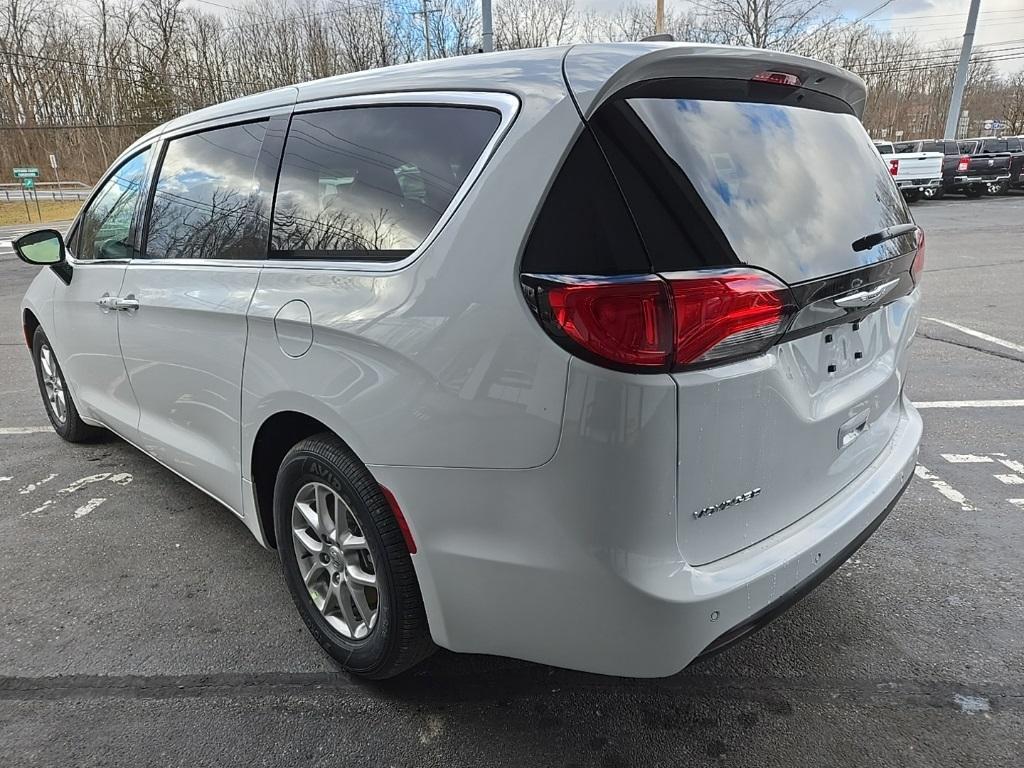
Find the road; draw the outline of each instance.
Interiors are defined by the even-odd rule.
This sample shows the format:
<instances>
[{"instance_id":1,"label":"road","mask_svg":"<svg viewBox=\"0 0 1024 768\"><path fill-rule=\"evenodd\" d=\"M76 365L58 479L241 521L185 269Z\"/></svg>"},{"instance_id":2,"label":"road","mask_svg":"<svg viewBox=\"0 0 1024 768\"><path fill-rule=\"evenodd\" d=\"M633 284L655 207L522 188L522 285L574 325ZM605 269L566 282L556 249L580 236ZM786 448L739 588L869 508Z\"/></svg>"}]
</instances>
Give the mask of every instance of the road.
<instances>
[{"instance_id":1,"label":"road","mask_svg":"<svg viewBox=\"0 0 1024 768\"><path fill-rule=\"evenodd\" d=\"M259 549L238 521L212 501L121 441L70 447L49 432L22 337L16 307L33 271L0 253L0 585L0 765L119 765L604 766L1019 766L1024 749L1024 451L1024 250L1019 246L1024 196L969 201L954 199L914 206L929 237L923 322L914 343L909 395L921 405L926 431L918 476L890 518L851 561L778 621L745 642L666 681L633 681L578 674L505 659L438 653L410 676L381 686L356 683L334 669L302 626L280 577L276 554Z\"/></svg>"}]
</instances>

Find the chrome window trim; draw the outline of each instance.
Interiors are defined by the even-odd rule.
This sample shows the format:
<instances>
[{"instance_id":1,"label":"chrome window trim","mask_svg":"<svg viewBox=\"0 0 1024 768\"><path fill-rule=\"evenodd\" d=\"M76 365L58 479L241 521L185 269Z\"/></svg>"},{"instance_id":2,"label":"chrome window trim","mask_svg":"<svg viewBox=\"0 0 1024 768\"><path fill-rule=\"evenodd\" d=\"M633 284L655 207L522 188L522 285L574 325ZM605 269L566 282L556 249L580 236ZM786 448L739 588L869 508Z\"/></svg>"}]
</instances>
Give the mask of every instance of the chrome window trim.
<instances>
[{"instance_id":1,"label":"chrome window trim","mask_svg":"<svg viewBox=\"0 0 1024 768\"><path fill-rule=\"evenodd\" d=\"M183 267L241 267L258 265L271 268L324 270L379 273L397 272L409 266L427 249L454 214L478 179L519 112L520 102L516 96L506 93L479 91L426 91L422 92L400 92L331 98L297 104L292 114L305 114L351 107L416 105L437 106L461 106L491 108L499 112L501 121L461 186L437 222L417 248L404 258L391 261L344 259L263 259L241 260L205 259L132 259L130 264L177 265Z\"/></svg>"}]
</instances>

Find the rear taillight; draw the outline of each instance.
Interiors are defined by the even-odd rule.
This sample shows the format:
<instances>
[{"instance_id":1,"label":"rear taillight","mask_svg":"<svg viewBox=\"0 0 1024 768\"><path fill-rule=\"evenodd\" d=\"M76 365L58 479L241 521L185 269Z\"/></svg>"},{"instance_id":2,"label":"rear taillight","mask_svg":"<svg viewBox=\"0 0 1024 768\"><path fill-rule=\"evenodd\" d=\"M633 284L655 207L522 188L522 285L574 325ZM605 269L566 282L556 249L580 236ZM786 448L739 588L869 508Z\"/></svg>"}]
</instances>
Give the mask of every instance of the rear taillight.
<instances>
[{"instance_id":1,"label":"rear taillight","mask_svg":"<svg viewBox=\"0 0 1024 768\"><path fill-rule=\"evenodd\" d=\"M899 163L899 159L889 159L889 168L890 174L894 177L898 175Z\"/></svg>"},{"instance_id":2,"label":"rear taillight","mask_svg":"<svg viewBox=\"0 0 1024 768\"><path fill-rule=\"evenodd\" d=\"M751 270L732 270L713 275L702 273L666 275L672 292L675 318L675 366L705 363L759 353L771 346L784 332L795 308L789 289L777 279L765 273Z\"/></svg>"},{"instance_id":3,"label":"rear taillight","mask_svg":"<svg viewBox=\"0 0 1024 768\"><path fill-rule=\"evenodd\" d=\"M917 231L917 247L914 259L911 268L911 272L915 285L920 284L925 262L925 235L923 230L919 228Z\"/></svg>"},{"instance_id":4,"label":"rear taillight","mask_svg":"<svg viewBox=\"0 0 1024 768\"><path fill-rule=\"evenodd\" d=\"M965 155L960 157L957 167L957 172L965 172L969 169L970 157L971 156Z\"/></svg>"},{"instance_id":5,"label":"rear taillight","mask_svg":"<svg viewBox=\"0 0 1024 768\"><path fill-rule=\"evenodd\" d=\"M764 352L783 335L796 308L788 287L767 273L750 269L733 269L614 278L598 278L555 275L523 275L523 285L526 298L545 330L568 351L603 366L639 372L656 372L717 363Z\"/></svg>"}]
</instances>

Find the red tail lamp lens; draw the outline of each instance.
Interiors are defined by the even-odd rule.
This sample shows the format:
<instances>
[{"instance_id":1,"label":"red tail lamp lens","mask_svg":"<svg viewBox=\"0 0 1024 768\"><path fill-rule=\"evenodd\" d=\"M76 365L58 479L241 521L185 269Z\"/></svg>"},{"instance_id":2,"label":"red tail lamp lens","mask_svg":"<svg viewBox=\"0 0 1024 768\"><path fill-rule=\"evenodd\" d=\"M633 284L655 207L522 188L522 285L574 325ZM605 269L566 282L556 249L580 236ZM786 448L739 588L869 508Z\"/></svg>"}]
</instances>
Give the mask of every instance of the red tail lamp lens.
<instances>
[{"instance_id":1,"label":"red tail lamp lens","mask_svg":"<svg viewBox=\"0 0 1024 768\"><path fill-rule=\"evenodd\" d=\"M666 367L671 358L671 314L667 289L663 281L653 275L634 279L549 283L545 289L545 299L555 328L592 355L619 365L652 368Z\"/></svg>"},{"instance_id":2,"label":"red tail lamp lens","mask_svg":"<svg viewBox=\"0 0 1024 768\"><path fill-rule=\"evenodd\" d=\"M923 230L919 228L918 231L917 250L911 268L911 272L915 285L920 284L925 262L925 234Z\"/></svg>"},{"instance_id":3,"label":"red tail lamp lens","mask_svg":"<svg viewBox=\"0 0 1024 768\"><path fill-rule=\"evenodd\" d=\"M960 158L957 168L957 172L965 172L969 169L970 157L965 155Z\"/></svg>"},{"instance_id":4,"label":"red tail lamp lens","mask_svg":"<svg viewBox=\"0 0 1024 768\"><path fill-rule=\"evenodd\" d=\"M801 86L801 79L793 74L775 71L765 71L754 76L750 79L755 82L763 82L792 87L797 87Z\"/></svg>"},{"instance_id":5,"label":"red tail lamp lens","mask_svg":"<svg viewBox=\"0 0 1024 768\"><path fill-rule=\"evenodd\" d=\"M899 159L891 159L889 162L889 166L890 174L894 177L898 175L899 165Z\"/></svg>"},{"instance_id":6,"label":"red tail lamp lens","mask_svg":"<svg viewBox=\"0 0 1024 768\"><path fill-rule=\"evenodd\" d=\"M693 365L701 365L759 353L775 343L784 331L795 308L788 287L770 275L756 270L736 269L605 279L557 275L523 275L524 293L545 330L567 350L598 364L638 372L665 371Z\"/></svg>"},{"instance_id":7,"label":"red tail lamp lens","mask_svg":"<svg viewBox=\"0 0 1024 768\"><path fill-rule=\"evenodd\" d=\"M754 271L736 270L715 275L686 277L668 276L673 295L675 318L675 363L681 365L719 361L763 351L773 344L784 331L795 308L787 287L772 276Z\"/></svg>"}]
</instances>

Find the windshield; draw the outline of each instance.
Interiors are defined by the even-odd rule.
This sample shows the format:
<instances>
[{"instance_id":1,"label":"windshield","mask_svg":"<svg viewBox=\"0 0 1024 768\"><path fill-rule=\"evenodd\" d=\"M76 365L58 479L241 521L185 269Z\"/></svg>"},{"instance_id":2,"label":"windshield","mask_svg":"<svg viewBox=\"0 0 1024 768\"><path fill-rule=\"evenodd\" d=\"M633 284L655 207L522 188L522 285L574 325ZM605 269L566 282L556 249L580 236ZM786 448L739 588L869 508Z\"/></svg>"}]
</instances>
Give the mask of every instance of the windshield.
<instances>
[{"instance_id":1,"label":"windshield","mask_svg":"<svg viewBox=\"0 0 1024 768\"><path fill-rule=\"evenodd\" d=\"M859 253L852 250L853 241L893 225L911 222L910 214L884 162L880 159L858 119L854 115L767 103L638 97L627 102L673 163L682 170L724 233L739 260L767 268L790 283L841 272L894 256L895 244L883 244Z\"/></svg>"}]
</instances>

